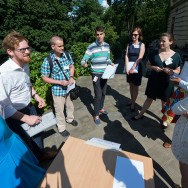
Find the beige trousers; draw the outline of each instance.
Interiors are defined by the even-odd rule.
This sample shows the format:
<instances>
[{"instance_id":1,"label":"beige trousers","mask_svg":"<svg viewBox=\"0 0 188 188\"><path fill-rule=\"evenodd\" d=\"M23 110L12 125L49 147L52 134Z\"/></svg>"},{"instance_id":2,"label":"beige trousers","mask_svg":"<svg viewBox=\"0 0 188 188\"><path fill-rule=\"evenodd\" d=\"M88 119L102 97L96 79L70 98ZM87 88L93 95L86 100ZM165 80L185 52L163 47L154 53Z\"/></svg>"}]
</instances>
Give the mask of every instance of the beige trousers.
<instances>
[{"instance_id":1,"label":"beige trousers","mask_svg":"<svg viewBox=\"0 0 188 188\"><path fill-rule=\"evenodd\" d=\"M73 116L74 111L74 107L73 103L70 98L70 95L64 96L66 97L58 96L53 95L53 98L55 111L57 122L58 131L61 132L63 132L66 128L66 122L71 123L74 119L74 114ZM65 119L64 108L65 107L66 113L66 117Z\"/></svg>"}]
</instances>

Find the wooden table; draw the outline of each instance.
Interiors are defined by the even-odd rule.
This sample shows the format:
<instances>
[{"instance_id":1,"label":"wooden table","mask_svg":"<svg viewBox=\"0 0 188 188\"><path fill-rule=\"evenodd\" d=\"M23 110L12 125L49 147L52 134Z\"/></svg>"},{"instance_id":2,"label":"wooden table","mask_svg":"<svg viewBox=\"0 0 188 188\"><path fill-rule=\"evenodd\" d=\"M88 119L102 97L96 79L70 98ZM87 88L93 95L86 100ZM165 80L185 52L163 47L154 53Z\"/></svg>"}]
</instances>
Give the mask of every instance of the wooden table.
<instances>
[{"instance_id":1,"label":"wooden table","mask_svg":"<svg viewBox=\"0 0 188 188\"><path fill-rule=\"evenodd\" d=\"M154 179L152 159L150 158L128 152L111 150L93 146L85 143L86 141L72 137L69 137L64 145L56 157L47 171L43 180L39 187L44 188L109 188L113 187L114 176L116 160L117 156L125 157L143 162L144 166L144 172L145 188L154 188Z\"/></svg>"}]
</instances>

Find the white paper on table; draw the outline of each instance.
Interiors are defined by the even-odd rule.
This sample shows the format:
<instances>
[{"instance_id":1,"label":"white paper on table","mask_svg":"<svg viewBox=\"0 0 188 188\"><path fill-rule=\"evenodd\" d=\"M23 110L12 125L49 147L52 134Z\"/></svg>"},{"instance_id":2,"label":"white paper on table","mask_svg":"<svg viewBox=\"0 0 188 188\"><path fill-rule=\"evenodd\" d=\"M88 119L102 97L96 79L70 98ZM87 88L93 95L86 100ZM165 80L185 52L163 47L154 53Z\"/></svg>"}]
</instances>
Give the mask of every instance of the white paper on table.
<instances>
[{"instance_id":1,"label":"white paper on table","mask_svg":"<svg viewBox=\"0 0 188 188\"><path fill-rule=\"evenodd\" d=\"M67 88L66 92L69 93L70 91L71 90L75 88L75 80L73 84L69 84L67 87Z\"/></svg>"},{"instance_id":2,"label":"white paper on table","mask_svg":"<svg viewBox=\"0 0 188 188\"><path fill-rule=\"evenodd\" d=\"M111 149L120 150L120 146L121 144L105 140L98 138L91 138L90 140L86 141L86 143L91 145L100 147L108 149Z\"/></svg>"},{"instance_id":3,"label":"white paper on table","mask_svg":"<svg viewBox=\"0 0 188 188\"><path fill-rule=\"evenodd\" d=\"M126 64L128 65L127 70L128 68L127 72L128 71L131 69L135 62L131 61L130 61ZM133 71L134 73L138 73L138 67L137 65Z\"/></svg>"},{"instance_id":4,"label":"white paper on table","mask_svg":"<svg viewBox=\"0 0 188 188\"><path fill-rule=\"evenodd\" d=\"M143 162L138 161L130 159L123 157L117 156L116 163L115 171L114 175L114 179L113 188L145 188L144 177L144 167Z\"/></svg>"},{"instance_id":5,"label":"white paper on table","mask_svg":"<svg viewBox=\"0 0 188 188\"><path fill-rule=\"evenodd\" d=\"M114 78L114 76L118 66L118 64L114 64L112 67L112 65L108 65L105 70L102 76L102 79L105 79Z\"/></svg>"}]
</instances>

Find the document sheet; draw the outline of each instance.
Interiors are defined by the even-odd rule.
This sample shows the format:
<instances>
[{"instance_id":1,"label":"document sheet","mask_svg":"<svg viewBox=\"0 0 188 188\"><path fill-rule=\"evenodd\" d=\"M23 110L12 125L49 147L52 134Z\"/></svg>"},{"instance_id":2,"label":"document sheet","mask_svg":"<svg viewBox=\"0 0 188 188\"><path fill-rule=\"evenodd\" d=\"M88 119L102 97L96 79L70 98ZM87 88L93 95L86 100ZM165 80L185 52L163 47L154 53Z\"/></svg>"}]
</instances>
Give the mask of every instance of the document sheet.
<instances>
[{"instance_id":1,"label":"document sheet","mask_svg":"<svg viewBox=\"0 0 188 188\"><path fill-rule=\"evenodd\" d=\"M128 61L128 72L130 70L135 62L130 61L129 63ZM136 73L138 73L138 66L136 66L133 72Z\"/></svg>"},{"instance_id":2,"label":"document sheet","mask_svg":"<svg viewBox=\"0 0 188 188\"><path fill-rule=\"evenodd\" d=\"M73 84L69 84L67 87L67 93L71 92L69 91L75 88L75 80Z\"/></svg>"},{"instance_id":3,"label":"document sheet","mask_svg":"<svg viewBox=\"0 0 188 188\"><path fill-rule=\"evenodd\" d=\"M108 65L105 70L102 76L103 79L107 79L114 78L114 76L118 66L118 64L114 64L112 67L112 65Z\"/></svg>"},{"instance_id":4,"label":"document sheet","mask_svg":"<svg viewBox=\"0 0 188 188\"><path fill-rule=\"evenodd\" d=\"M117 156L116 163L115 171L114 175L114 179L113 188L143 188L145 187L144 178L144 167L143 162L138 161L130 159L123 157Z\"/></svg>"}]
</instances>

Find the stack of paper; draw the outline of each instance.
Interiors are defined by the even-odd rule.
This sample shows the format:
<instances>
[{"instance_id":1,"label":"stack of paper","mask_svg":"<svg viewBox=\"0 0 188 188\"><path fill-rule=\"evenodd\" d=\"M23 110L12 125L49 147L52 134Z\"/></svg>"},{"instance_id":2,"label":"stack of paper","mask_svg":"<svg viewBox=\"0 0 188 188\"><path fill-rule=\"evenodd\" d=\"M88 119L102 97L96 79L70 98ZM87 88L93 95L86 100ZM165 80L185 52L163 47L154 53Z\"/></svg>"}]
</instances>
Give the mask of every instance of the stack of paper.
<instances>
[{"instance_id":1,"label":"stack of paper","mask_svg":"<svg viewBox=\"0 0 188 188\"><path fill-rule=\"evenodd\" d=\"M111 149L120 150L120 144L114 142L108 141L98 138L93 138L85 142L88 144L100 147L107 149Z\"/></svg>"}]
</instances>

